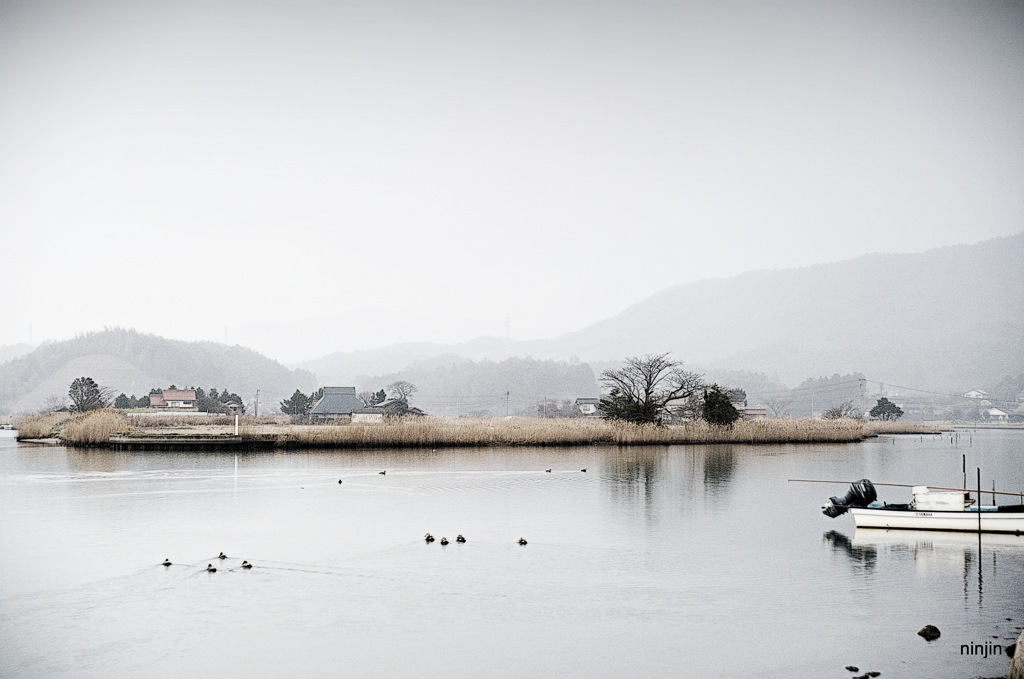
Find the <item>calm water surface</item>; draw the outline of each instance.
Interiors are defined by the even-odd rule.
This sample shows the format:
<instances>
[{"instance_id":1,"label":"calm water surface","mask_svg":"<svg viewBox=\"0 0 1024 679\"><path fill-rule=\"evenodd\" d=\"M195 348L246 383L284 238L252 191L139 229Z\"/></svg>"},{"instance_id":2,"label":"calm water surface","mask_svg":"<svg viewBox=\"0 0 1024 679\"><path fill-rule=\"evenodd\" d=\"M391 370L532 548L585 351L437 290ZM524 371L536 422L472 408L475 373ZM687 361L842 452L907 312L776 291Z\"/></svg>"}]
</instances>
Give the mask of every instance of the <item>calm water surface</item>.
<instances>
[{"instance_id":1,"label":"calm water surface","mask_svg":"<svg viewBox=\"0 0 1024 679\"><path fill-rule=\"evenodd\" d=\"M975 677L1006 673L1006 658L961 655L961 644L1005 644L1017 637L1024 619L1024 537L976 537L854 530L851 516L828 520L818 509L827 496L846 492L843 486L788 483L789 478L826 478L960 485L962 453L971 472L980 465L986 488L1024 490L1024 432L976 431L938 437L888 437L854 445L661 447L239 454L213 453L117 453L19 446L12 437L0 438L0 675L14 677L578 676L849 677L846 664L896 677ZM926 622L940 628L943 637L929 644L915 634ZM879 489L883 500L907 501L905 489ZM445 547L422 540L427 532L454 541Z\"/></svg>"}]
</instances>

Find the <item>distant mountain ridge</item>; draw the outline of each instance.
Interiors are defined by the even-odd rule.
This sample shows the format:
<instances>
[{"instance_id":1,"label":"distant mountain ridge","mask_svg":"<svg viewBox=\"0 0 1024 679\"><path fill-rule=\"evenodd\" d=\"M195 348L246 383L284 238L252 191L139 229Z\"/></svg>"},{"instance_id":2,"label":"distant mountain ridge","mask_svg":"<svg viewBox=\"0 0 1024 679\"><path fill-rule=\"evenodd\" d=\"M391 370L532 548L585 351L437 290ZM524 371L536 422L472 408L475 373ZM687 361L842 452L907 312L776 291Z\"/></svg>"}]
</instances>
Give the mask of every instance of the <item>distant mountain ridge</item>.
<instances>
[{"instance_id":1,"label":"distant mountain ridge","mask_svg":"<svg viewBox=\"0 0 1024 679\"><path fill-rule=\"evenodd\" d=\"M487 400L516 387L516 371L498 363L514 357L534 360L515 365L531 394L563 398L591 390L601 370L626 356L669 351L690 368L723 375L744 372L793 386L806 379L837 374L863 374L870 381L948 392L995 384L1006 377L1024 374L1024 237L1024 233L970 245L951 246L912 254L875 254L849 260L794 269L750 272L730 278L702 280L663 290L602 321L551 340L520 341L485 337L459 344L405 343L369 351L336 353L300 364L295 371L250 349L207 342L182 342L120 329L87 334L65 342L48 342L26 355L0 364L0 413L33 411L51 396L64 396L72 379L85 374L116 391L139 395L168 385L228 388L250 400L259 388L262 402L274 405L297 389L308 393L322 385L374 385L374 390L392 379L420 378L423 397L432 397L439 406L460 399L452 371L473 375L476 381L488 383ZM488 360L492 365L457 367L464 360Z\"/></svg>"},{"instance_id":2,"label":"distant mountain ridge","mask_svg":"<svg viewBox=\"0 0 1024 679\"><path fill-rule=\"evenodd\" d=\"M595 366L630 355L668 351L693 366L709 369L743 370L774 374L791 386L809 377L860 371L873 378L927 389L954 390L1024 372L1024 237L1023 233L970 245L950 246L912 254L873 254L849 260L794 269L754 271L730 278L701 280L661 291L612 317L555 339L524 342L485 338L454 345L426 344L395 345L374 351L339 353L300 364L325 379L352 381L361 375L398 372L406 364L443 354L498 360L514 356L566 360L576 357Z\"/></svg>"},{"instance_id":3,"label":"distant mountain ridge","mask_svg":"<svg viewBox=\"0 0 1024 679\"><path fill-rule=\"evenodd\" d=\"M781 271L757 271L722 280L705 280L662 291L614 317L555 340L554 346L584 357L627 355L658 349L704 365L776 373L789 382L831 373L861 371L877 379L900 380L935 388L982 382L1024 371L1024 233L966 246L951 246L914 254L875 254L841 262Z\"/></svg>"},{"instance_id":4,"label":"distant mountain ridge","mask_svg":"<svg viewBox=\"0 0 1024 679\"><path fill-rule=\"evenodd\" d=\"M165 388L169 386L229 389L250 402L259 388L261 402L274 405L297 389L309 392L316 388L316 378L308 371L292 370L250 349L208 342L184 342L122 329L114 329L82 335L67 341L46 343L27 355L0 364L0 412L29 412L37 410L51 397L65 397L72 379L88 375L115 394L145 395L153 388Z\"/></svg>"}]
</instances>

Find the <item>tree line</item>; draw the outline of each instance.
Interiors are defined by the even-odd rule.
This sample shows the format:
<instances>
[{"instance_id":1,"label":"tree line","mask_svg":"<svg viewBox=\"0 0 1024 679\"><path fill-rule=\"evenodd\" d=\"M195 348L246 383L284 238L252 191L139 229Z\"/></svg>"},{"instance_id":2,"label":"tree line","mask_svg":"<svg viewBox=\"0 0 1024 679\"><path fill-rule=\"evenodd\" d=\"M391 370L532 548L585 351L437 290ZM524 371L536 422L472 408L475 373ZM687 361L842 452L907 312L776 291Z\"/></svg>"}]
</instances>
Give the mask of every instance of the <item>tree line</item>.
<instances>
[{"instance_id":1,"label":"tree line","mask_svg":"<svg viewBox=\"0 0 1024 679\"><path fill-rule=\"evenodd\" d=\"M123 410L150 407L150 395L163 393L161 389L151 389L149 393L141 397L129 396L123 392L113 398L110 389L100 385L91 377L83 376L74 379L69 388L68 397L71 401L71 406L67 409L77 412L81 412L110 407ZM245 406L241 397L237 394L226 389L220 391L214 387L207 392L201 388L195 388L197 409L204 412L230 414L237 411L244 414ZM171 385L168 389L175 390L177 386ZM57 407L53 410L59 410L63 408ZM231 405L237 406L232 410Z\"/></svg>"},{"instance_id":2,"label":"tree line","mask_svg":"<svg viewBox=\"0 0 1024 679\"><path fill-rule=\"evenodd\" d=\"M410 403L410 398L419 390L415 385L407 381L399 380L389 384L384 388L377 391L361 391L356 395L366 407L383 405L384 414L398 416L406 415L414 411ZM297 388L291 397L280 402L280 408L282 413L298 418L308 417L315 404L323 397L324 389L322 387L310 395L306 395Z\"/></svg>"}]
</instances>

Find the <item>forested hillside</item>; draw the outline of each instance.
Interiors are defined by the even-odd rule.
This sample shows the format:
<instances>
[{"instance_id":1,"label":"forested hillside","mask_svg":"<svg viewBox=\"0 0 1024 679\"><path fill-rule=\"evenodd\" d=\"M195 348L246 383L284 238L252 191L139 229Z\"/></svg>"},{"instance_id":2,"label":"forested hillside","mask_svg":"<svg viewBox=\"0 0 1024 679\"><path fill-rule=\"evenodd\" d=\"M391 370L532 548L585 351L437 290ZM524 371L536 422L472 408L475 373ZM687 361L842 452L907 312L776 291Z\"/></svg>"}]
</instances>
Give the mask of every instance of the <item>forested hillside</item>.
<instances>
[{"instance_id":1,"label":"forested hillside","mask_svg":"<svg viewBox=\"0 0 1024 679\"><path fill-rule=\"evenodd\" d=\"M142 395L154 388L165 388L173 384L180 388L195 387L228 389L239 394L248 402L254 399L257 388L261 391L260 400L265 403L275 403L298 388L309 391L317 387L315 377L307 371L292 370L250 349L208 342L183 342L121 329L112 329L83 335L70 340L45 344L27 355L0 364L0 412L30 412L39 409L49 398L66 396L70 382L80 376L89 376L102 386L110 388L114 394Z\"/></svg>"}]
</instances>

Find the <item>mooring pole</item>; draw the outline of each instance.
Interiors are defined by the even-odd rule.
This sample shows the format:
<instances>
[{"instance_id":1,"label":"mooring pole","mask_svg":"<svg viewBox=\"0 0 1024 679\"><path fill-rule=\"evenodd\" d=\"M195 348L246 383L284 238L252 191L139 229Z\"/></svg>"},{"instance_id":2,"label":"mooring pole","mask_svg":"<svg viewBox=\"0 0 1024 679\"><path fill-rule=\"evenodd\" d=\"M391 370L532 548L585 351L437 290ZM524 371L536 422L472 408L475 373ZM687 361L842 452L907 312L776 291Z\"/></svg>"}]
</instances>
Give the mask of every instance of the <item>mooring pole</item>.
<instances>
[{"instance_id":1,"label":"mooring pole","mask_svg":"<svg viewBox=\"0 0 1024 679\"><path fill-rule=\"evenodd\" d=\"M978 498L978 527L979 541L981 534L982 530L981 525L981 485L980 468L977 468L977 476Z\"/></svg>"}]
</instances>

